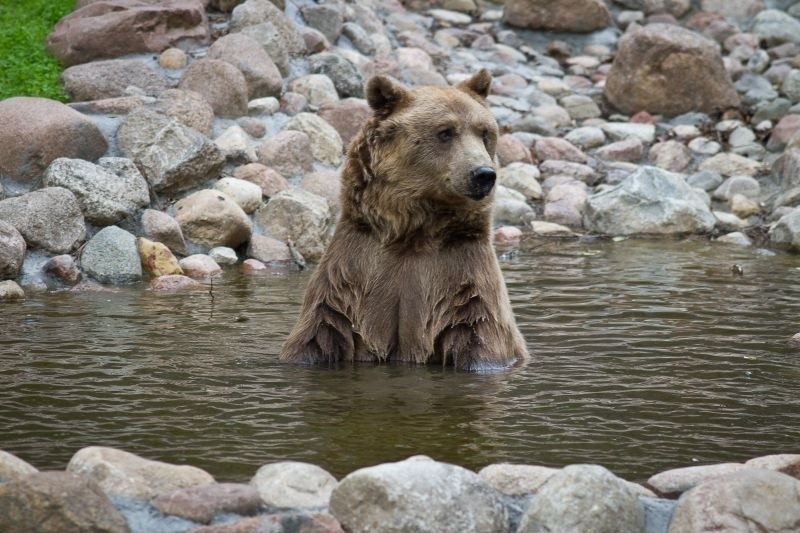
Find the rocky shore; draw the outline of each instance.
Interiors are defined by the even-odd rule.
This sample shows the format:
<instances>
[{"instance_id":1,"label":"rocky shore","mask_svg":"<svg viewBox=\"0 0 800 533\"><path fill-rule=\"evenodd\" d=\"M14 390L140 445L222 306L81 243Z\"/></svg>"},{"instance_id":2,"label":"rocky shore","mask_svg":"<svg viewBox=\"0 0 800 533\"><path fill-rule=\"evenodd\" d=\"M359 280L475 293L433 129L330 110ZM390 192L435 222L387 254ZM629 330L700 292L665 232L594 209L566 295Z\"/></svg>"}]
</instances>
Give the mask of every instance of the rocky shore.
<instances>
[{"instance_id":1,"label":"rocky shore","mask_svg":"<svg viewBox=\"0 0 800 533\"><path fill-rule=\"evenodd\" d=\"M507 0L504 6L472 0L411 0L404 5L395 0L269 2L265 0L78 0L75 11L60 21L46 41L50 50L66 67L61 79L72 103L17 96L0 102L0 299L14 299L45 289L102 290L102 285L149 282L153 290L192 289L229 267L252 273L297 268L320 257L335 223L339 199L337 171L348 143L370 112L363 98L364 80L375 73L389 74L409 85L456 83L483 66L495 77L488 102L502 129L498 150L499 176L495 212L497 243L513 244L521 238L699 234L728 245L800 249L800 25L798 6L784 0L700 1Z\"/></svg>"},{"instance_id":2,"label":"rocky shore","mask_svg":"<svg viewBox=\"0 0 800 533\"><path fill-rule=\"evenodd\" d=\"M589 531L599 533L692 533L715 530L780 532L797 531L800 524L800 455L774 455L751 459L744 463L728 463L675 469L655 474L643 486L620 478L601 466L585 464L557 468L516 464L492 464L476 472L421 456L356 470L338 481L322 468L308 463L286 461L262 465L248 483L217 483L211 475L198 468L149 460L115 448L89 447L76 452L64 471L41 471L15 456L0 450L0 530L9 533L34 531L51 532L87 531L160 533L181 532L207 533L290 532L321 533L383 531L480 532Z\"/></svg>"}]
</instances>

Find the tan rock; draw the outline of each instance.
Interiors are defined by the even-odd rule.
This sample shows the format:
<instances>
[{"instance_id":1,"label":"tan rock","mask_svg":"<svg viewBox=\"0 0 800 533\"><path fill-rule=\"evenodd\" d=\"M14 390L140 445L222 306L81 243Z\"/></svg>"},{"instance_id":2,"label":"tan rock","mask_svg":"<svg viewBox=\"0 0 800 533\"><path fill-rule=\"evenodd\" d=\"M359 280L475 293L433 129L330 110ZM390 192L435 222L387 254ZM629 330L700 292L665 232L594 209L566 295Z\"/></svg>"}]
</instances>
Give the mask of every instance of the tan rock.
<instances>
[{"instance_id":1,"label":"tan rock","mask_svg":"<svg viewBox=\"0 0 800 533\"><path fill-rule=\"evenodd\" d=\"M181 227L184 236L191 241L208 247L223 246L234 248L246 242L252 234L252 225L247 215L231 197L221 191L206 189L194 193L175 203L175 218Z\"/></svg>"},{"instance_id":2,"label":"tan rock","mask_svg":"<svg viewBox=\"0 0 800 533\"><path fill-rule=\"evenodd\" d=\"M23 478L39 471L36 468L25 461L5 451L0 450L0 483L11 481Z\"/></svg>"},{"instance_id":3,"label":"tan rock","mask_svg":"<svg viewBox=\"0 0 800 533\"><path fill-rule=\"evenodd\" d=\"M487 466L478 472L481 479L487 484L506 495L517 496L528 494L533 494L556 473L559 469L533 465L500 463Z\"/></svg>"},{"instance_id":4,"label":"tan rock","mask_svg":"<svg viewBox=\"0 0 800 533\"><path fill-rule=\"evenodd\" d=\"M721 463L723 464L703 465L673 469L662 472L651 477L647 481L646 486L650 488L663 497L674 498L686 491L700 484L713 479L742 470L745 466L739 463Z\"/></svg>"},{"instance_id":5,"label":"tan rock","mask_svg":"<svg viewBox=\"0 0 800 533\"><path fill-rule=\"evenodd\" d=\"M589 32L606 27L611 24L611 16L603 0L564 0L556 2L549 0L506 0L503 16L503 21L511 25L543 30L577 32Z\"/></svg>"},{"instance_id":6,"label":"tan rock","mask_svg":"<svg viewBox=\"0 0 800 533\"><path fill-rule=\"evenodd\" d=\"M168 275L182 275L183 271L179 265L177 260L168 247L161 243L152 241L142 237L137 240L137 246L143 268L147 272L154 277L158 277Z\"/></svg>"}]
</instances>

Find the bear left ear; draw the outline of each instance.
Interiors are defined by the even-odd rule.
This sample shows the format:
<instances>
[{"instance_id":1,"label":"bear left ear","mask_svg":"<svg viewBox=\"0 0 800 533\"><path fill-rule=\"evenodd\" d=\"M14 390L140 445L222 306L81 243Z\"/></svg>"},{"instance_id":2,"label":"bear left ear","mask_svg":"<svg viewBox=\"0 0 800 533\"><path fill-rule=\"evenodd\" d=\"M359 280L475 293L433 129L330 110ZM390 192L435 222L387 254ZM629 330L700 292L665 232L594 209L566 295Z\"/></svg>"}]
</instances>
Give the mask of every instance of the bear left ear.
<instances>
[{"instance_id":1,"label":"bear left ear","mask_svg":"<svg viewBox=\"0 0 800 533\"><path fill-rule=\"evenodd\" d=\"M486 69L481 69L470 78L458 84L457 88L476 95L483 99L488 97L492 79L491 73Z\"/></svg>"},{"instance_id":2,"label":"bear left ear","mask_svg":"<svg viewBox=\"0 0 800 533\"><path fill-rule=\"evenodd\" d=\"M398 82L388 76L380 75L371 78L368 82L365 91L368 104L374 111L382 115L388 115L403 101L407 98L408 91Z\"/></svg>"}]
</instances>

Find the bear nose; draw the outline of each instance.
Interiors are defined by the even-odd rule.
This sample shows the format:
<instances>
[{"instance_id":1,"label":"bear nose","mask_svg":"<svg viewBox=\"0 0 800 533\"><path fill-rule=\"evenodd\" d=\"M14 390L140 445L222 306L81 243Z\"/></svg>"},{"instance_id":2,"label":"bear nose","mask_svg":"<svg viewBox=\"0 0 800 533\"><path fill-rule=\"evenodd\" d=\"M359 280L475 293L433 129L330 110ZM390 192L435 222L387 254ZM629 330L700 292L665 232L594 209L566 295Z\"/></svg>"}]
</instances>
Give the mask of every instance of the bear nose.
<instances>
[{"instance_id":1,"label":"bear nose","mask_svg":"<svg viewBox=\"0 0 800 533\"><path fill-rule=\"evenodd\" d=\"M496 175L495 171L492 167L482 166L472 170L471 175L471 192L470 196L474 199L479 200L485 197L491 192L496 180Z\"/></svg>"}]
</instances>

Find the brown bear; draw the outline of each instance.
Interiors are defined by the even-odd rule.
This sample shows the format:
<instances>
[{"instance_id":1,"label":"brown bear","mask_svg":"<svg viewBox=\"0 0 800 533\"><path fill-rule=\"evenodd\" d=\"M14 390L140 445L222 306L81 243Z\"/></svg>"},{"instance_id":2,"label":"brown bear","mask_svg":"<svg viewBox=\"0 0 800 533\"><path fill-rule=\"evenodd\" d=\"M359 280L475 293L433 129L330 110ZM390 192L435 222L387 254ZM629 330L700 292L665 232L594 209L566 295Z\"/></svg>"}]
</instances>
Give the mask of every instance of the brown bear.
<instances>
[{"instance_id":1,"label":"brown bear","mask_svg":"<svg viewBox=\"0 0 800 533\"><path fill-rule=\"evenodd\" d=\"M342 172L341 213L334 235L307 287L301 314L281 353L280 360L298 363L329 363L348 361L435 363L472 371L505 368L528 357L525 343L515 323L504 282L492 244L491 215L495 178L494 164L498 127L485 102L492 79L488 71L482 70L455 87L424 87L410 90L384 75L371 78L366 87L366 95L373 114L349 146L347 160Z\"/></svg>"}]
</instances>

